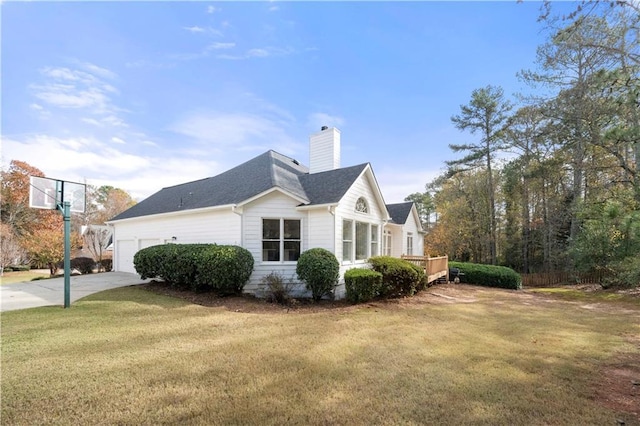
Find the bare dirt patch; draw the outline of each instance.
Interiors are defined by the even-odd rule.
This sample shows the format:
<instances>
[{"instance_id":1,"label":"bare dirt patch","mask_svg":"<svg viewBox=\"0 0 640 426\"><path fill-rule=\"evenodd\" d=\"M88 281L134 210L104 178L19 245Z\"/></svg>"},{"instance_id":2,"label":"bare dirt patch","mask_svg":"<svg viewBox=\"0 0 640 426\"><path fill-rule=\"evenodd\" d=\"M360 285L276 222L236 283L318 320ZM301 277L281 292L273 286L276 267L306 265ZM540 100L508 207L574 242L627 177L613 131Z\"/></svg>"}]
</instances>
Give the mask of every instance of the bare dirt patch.
<instances>
[{"instance_id":1,"label":"bare dirt patch","mask_svg":"<svg viewBox=\"0 0 640 426\"><path fill-rule=\"evenodd\" d=\"M640 336L628 336L627 340L636 348L636 351L629 353L622 353L615 356L605 365L601 369L597 375L597 384L594 388L594 399L604 406L619 411L624 412L633 417L633 419L640 423Z\"/></svg>"}]
</instances>

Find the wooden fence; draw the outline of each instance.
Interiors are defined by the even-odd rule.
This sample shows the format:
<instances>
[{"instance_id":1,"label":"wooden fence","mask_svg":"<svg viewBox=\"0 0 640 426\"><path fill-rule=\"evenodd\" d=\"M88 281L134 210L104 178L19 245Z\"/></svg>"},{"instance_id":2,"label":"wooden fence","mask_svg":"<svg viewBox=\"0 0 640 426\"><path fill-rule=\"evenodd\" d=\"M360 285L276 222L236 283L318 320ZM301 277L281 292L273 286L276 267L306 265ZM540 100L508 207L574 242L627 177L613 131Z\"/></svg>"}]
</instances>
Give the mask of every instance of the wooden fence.
<instances>
[{"instance_id":1,"label":"wooden fence","mask_svg":"<svg viewBox=\"0 0 640 426\"><path fill-rule=\"evenodd\" d=\"M423 268L427 276L429 284L441 278L446 278L447 282L449 281L448 256L433 257L401 255L401 258Z\"/></svg>"},{"instance_id":2,"label":"wooden fence","mask_svg":"<svg viewBox=\"0 0 640 426\"><path fill-rule=\"evenodd\" d=\"M557 271L557 272L521 274L523 287L550 287L562 285L587 284L601 284L605 275L604 271L596 273L589 273L589 274L573 272L565 272Z\"/></svg>"}]
</instances>

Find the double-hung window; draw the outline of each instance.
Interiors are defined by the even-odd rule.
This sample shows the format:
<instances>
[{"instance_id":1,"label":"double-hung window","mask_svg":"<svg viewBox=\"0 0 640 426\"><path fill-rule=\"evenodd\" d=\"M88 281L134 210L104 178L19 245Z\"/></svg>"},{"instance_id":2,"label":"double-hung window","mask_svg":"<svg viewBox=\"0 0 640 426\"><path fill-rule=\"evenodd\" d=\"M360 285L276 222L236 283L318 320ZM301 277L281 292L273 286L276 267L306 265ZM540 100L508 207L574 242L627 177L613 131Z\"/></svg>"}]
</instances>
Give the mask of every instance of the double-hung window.
<instances>
[{"instance_id":1,"label":"double-hung window","mask_svg":"<svg viewBox=\"0 0 640 426\"><path fill-rule=\"evenodd\" d=\"M343 261L351 261L352 257L353 241L353 221L349 220L343 220Z\"/></svg>"},{"instance_id":2,"label":"double-hung window","mask_svg":"<svg viewBox=\"0 0 640 426\"><path fill-rule=\"evenodd\" d=\"M263 219L262 224L262 261L297 261L300 255L301 249L301 221L297 219Z\"/></svg>"},{"instance_id":3,"label":"double-hung window","mask_svg":"<svg viewBox=\"0 0 640 426\"><path fill-rule=\"evenodd\" d=\"M386 229L383 232L383 254L387 256L391 256L392 246L392 236L390 231Z\"/></svg>"},{"instance_id":4,"label":"double-hung window","mask_svg":"<svg viewBox=\"0 0 640 426\"><path fill-rule=\"evenodd\" d=\"M407 234L407 243L406 254L409 255L413 255L413 233L409 232Z\"/></svg>"}]
</instances>

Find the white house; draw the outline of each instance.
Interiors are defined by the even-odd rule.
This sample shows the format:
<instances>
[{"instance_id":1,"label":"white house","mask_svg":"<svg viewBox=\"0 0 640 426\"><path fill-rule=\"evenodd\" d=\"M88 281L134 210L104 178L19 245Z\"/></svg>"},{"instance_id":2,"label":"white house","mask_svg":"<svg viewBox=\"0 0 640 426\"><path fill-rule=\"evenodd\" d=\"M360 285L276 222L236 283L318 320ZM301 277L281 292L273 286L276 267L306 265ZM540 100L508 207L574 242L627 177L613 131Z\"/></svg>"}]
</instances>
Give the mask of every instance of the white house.
<instances>
[{"instance_id":1,"label":"white house","mask_svg":"<svg viewBox=\"0 0 640 426\"><path fill-rule=\"evenodd\" d=\"M367 163L348 167L340 167L340 130L324 127L321 131L310 136L310 163L308 168L291 158L273 151L269 151L217 176L162 189L109 221L114 230L114 271L134 272L133 257L139 249L165 243L211 243L240 245L251 252L255 261L254 271L244 291L259 294L262 289L261 278L275 271L286 278L295 277L296 262L301 252L311 248L322 247L334 253L341 264L341 278L347 269L363 266L370 256L385 254L398 257L403 254L423 255L423 232L415 206L411 203L386 205L371 166ZM343 279L335 294L340 298L344 293Z\"/></svg>"}]
</instances>

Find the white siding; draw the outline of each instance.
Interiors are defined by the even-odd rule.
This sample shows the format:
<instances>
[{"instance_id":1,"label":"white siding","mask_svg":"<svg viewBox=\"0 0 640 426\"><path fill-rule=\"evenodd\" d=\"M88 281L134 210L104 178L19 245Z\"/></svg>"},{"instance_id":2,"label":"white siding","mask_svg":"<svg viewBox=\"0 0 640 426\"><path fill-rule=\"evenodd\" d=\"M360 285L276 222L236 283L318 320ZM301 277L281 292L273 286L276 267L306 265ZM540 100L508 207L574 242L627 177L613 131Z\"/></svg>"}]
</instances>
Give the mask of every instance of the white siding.
<instances>
[{"instance_id":1,"label":"white siding","mask_svg":"<svg viewBox=\"0 0 640 426\"><path fill-rule=\"evenodd\" d=\"M191 212L187 211L180 215L160 216L148 216L115 223L114 228L115 249L114 254L114 270L125 272L136 272L133 268L133 256L139 249L171 241L178 243L212 243L241 245L241 217L229 210L197 212Z\"/></svg>"},{"instance_id":2,"label":"white siding","mask_svg":"<svg viewBox=\"0 0 640 426\"><path fill-rule=\"evenodd\" d=\"M350 189L344 196L336 210L335 219L335 253L341 265L340 272L340 283L336 291L336 296L340 298L344 297L345 290L344 285L344 272L349 269L356 267L366 267L368 263L364 260L352 262L343 262L343 246L342 242L343 220L347 219L357 221L378 225L378 254L381 254L382 242L382 232L386 210L384 206L379 204L376 195L376 185L369 173L366 172L356 180ZM356 202L361 197L365 199L369 209L368 213L355 212Z\"/></svg>"},{"instance_id":3,"label":"white siding","mask_svg":"<svg viewBox=\"0 0 640 426\"><path fill-rule=\"evenodd\" d=\"M406 251L405 248L406 241L405 240L405 234L403 231L403 226L393 225L388 225L384 228L391 232L391 251L390 256L395 257L400 257Z\"/></svg>"},{"instance_id":4,"label":"white siding","mask_svg":"<svg viewBox=\"0 0 640 426\"><path fill-rule=\"evenodd\" d=\"M301 219L301 251L308 250L309 230L306 212L295 210L299 202L279 192L274 191L248 204L243 207L243 225L244 247L250 251L254 258L254 271L249 281L245 286L244 291L262 295L262 278L272 272L277 272L286 279L292 278L297 281L295 272L296 262L283 261L279 262L262 262L262 219Z\"/></svg>"}]
</instances>

